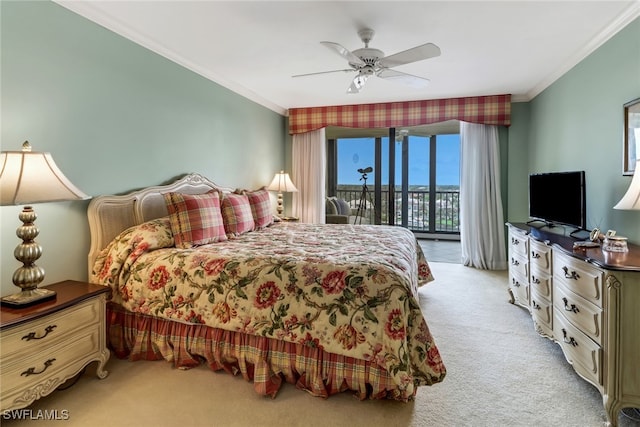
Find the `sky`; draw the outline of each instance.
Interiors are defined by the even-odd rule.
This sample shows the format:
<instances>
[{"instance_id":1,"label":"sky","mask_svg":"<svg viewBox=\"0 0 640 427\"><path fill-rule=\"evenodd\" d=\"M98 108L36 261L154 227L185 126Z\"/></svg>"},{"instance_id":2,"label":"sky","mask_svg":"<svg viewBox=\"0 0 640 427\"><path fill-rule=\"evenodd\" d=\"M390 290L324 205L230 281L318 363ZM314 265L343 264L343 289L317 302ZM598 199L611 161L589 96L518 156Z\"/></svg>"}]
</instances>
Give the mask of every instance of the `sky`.
<instances>
[{"instance_id":1,"label":"sky","mask_svg":"<svg viewBox=\"0 0 640 427\"><path fill-rule=\"evenodd\" d=\"M338 185L362 185L361 174L356 170L374 166L374 138L352 138L338 140ZM459 186L459 164L460 154L459 135L437 135L436 164L436 185L454 185ZM422 186L429 186L429 137L410 136L409 143L409 185ZM401 143L396 143L396 185L401 185ZM383 165L388 162L388 155L386 145L387 138L383 138ZM383 184L388 182L388 167L383 167L382 174ZM367 184L372 186L374 182L374 172L368 174Z\"/></svg>"}]
</instances>

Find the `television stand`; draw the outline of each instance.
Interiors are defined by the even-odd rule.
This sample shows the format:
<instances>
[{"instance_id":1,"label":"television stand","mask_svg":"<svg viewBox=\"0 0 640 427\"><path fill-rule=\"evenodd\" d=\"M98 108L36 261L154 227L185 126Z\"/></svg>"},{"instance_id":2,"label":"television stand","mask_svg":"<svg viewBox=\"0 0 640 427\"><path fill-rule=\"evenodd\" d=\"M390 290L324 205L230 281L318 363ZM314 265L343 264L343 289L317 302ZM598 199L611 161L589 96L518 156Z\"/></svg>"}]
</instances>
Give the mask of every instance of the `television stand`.
<instances>
[{"instance_id":1,"label":"television stand","mask_svg":"<svg viewBox=\"0 0 640 427\"><path fill-rule=\"evenodd\" d=\"M509 290L511 303L522 306L530 312L536 332L561 346L562 352L577 374L596 387L602 396L609 426L616 426L621 408L640 407L640 366L637 359L640 354L640 292L640 246L629 244L629 252L621 253L603 251L600 247L573 247L578 239L522 224L508 223L509 239Z\"/></svg>"}]
</instances>

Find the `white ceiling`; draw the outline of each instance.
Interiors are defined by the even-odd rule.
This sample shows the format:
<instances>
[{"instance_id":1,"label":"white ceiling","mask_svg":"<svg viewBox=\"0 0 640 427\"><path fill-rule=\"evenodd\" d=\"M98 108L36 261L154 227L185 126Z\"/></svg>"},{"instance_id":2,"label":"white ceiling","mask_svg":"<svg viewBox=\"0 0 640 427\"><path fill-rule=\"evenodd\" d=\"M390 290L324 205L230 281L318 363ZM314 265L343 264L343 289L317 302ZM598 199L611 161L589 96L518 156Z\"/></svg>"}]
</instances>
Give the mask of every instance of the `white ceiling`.
<instances>
[{"instance_id":1,"label":"white ceiling","mask_svg":"<svg viewBox=\"0 0 640 427\"><path fill-rule=\"evenodd\" d=\"M61 5L262 105L282 114L289 108L329 105L355 104L500 94L512 94L514 102L530 100L640 14L640 0L614 1L577 0L535 1L230 1L82 1L55 0ZM333 41L352 51L363 46L356 32L365 26L376 31L370 46L382 50L387 56L430 41L441 48L441 56L397 67L398 71L429 78L432 82L426 89L416 90L391 81L371 77L360 94L345 94L354 74L338 73L296 78L291 75L348 68L345 60L318 42Z\"/></svg>"}]
</instances>

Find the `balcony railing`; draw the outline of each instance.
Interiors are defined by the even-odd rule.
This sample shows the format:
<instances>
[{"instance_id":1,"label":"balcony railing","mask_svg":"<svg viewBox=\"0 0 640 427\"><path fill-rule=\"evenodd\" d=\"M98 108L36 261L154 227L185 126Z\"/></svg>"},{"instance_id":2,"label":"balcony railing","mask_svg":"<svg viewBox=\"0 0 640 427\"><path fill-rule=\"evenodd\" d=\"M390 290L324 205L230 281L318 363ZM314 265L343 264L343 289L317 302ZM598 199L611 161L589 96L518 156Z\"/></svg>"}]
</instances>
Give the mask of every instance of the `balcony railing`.
<instances>
[{"instance_id":1,"label":"balcony railing","mask_svg":"<svg viewBox=\"0 0 640 427\"><path fill-rule=\"evenodd\" d=\"M431 195L429 190L410 190L407 194L407 219L406 224L402 224L402 194L400 190L395 192L394 215L394 225L405 225L411 230L415 232L440 233L459 233L459 205L460 199L458 190L443 190L437 189L434 195L434 204L429 203ZM338 186L336 196L347 201L354 212L358 209L362 195L362 189L357 190ZM369 188L366 207L363 216L363 221L371 224L375 223L373 204L375 202L373 190ZM381 194L381 224L390 224L388 215L389 197L389 191L384 189ZM429 207L433 205L433 212Z\"/></svg>"}]
</instances>

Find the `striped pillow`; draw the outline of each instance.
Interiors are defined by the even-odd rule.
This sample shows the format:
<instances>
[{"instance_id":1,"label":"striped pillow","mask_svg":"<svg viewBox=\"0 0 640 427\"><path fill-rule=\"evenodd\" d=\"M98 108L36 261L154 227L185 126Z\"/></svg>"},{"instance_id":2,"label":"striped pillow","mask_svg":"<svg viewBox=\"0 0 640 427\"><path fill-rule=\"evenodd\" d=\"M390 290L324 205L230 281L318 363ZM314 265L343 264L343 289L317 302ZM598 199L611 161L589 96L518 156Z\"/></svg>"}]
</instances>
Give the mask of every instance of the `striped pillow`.
<instances>
[{"instance_id":1,"label":"striped pillow","mask_svg":"<svg viewBox=\"0 0 640 427\"><path fill-rule=\"evenodd\" d=\"M164 196L169 216L171 227L175 242L175 246L179 248L187 248L227 240L220 208L220 197L217 191L213 190L204 194L194 195L175 193L165 193Z\"/></svg>"},{"instance_id":2,"label":"striped pillow","mask_svg":"<svg viewBox=\"0 0 640 427\"><path fill-rule=\"evenodd\" d=\"M272 224L273 222L273 218L272 205L269 192L265 187L254 191L243 191L247 196L249 200L256 230L264 228Z\"/></svg>"},{"instance_id":3,"label":"striped pillow","mask_svg":"<svg viewBox=\"0 0 640 427\"><path fill-rule=\"evenodd\" d=\"M227 236L228 237L238 236L255 229L255 225L248 196L244 194L232 194L223 194L222 205L222 215Z\"/></svg>"}]
</instances>

